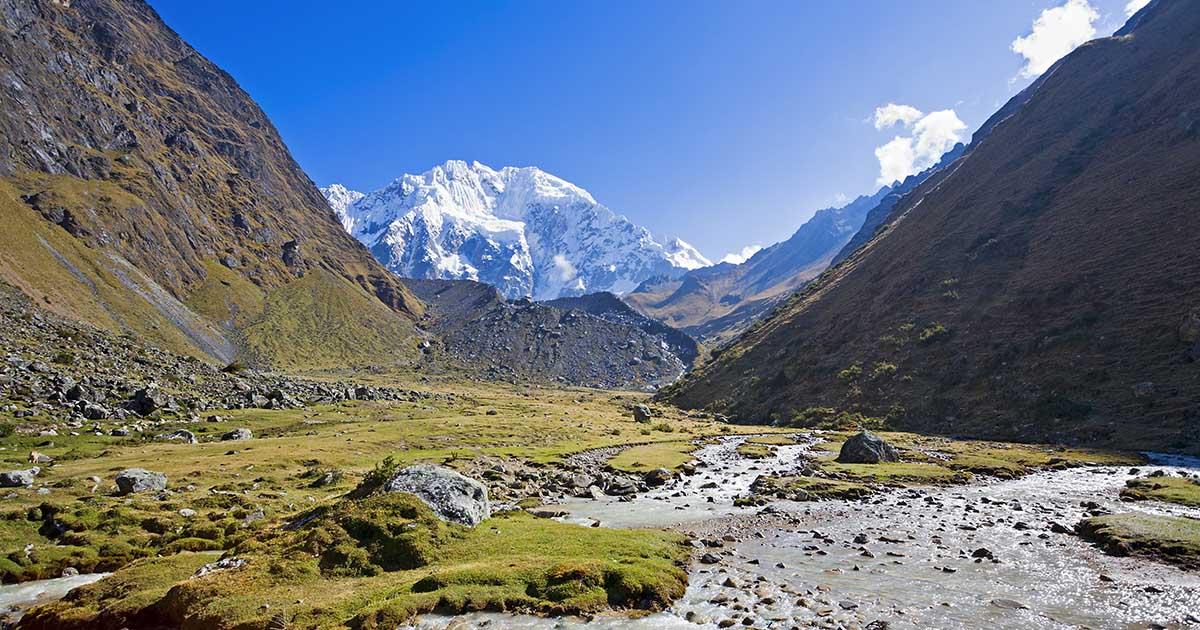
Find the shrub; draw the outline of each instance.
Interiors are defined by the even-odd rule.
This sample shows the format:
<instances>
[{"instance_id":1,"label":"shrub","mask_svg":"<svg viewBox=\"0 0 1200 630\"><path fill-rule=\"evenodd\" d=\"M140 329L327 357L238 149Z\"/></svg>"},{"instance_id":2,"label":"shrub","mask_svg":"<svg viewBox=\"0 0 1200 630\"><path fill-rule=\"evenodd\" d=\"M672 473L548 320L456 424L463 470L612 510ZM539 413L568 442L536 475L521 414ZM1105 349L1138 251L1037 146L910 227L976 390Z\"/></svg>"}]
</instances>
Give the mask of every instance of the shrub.
<instances>
[{"instance_id":1,"label":"shrub","mask_svg":"<svg viewBox=\"0 0 1200 630\"><path fill-rule=\"evenodd\" d=\"M923 343L930 343L945 337L950 333L946 327L937 321L925 327L919 334L919 340Z\"/></svg>"}]
</instances>

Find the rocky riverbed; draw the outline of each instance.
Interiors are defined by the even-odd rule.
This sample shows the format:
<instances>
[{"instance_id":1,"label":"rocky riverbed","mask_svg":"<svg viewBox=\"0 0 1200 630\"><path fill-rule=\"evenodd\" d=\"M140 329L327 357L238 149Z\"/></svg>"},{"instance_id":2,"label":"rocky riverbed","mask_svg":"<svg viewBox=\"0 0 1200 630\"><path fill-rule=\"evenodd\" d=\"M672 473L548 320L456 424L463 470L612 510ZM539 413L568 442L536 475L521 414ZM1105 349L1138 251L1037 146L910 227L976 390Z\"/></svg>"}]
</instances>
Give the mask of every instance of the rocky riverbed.
<instances>
[{"instance_id":1,"label":"rocky riverbed","mask_svg":"<svg viewBox=\"0 0 1200 630\"><path fill-rule=\"evenodd\" d=\"M893 489L863 501L775 502L764 508L737 508L732 502L760 473L785 474L808 445L780 446L769 459L749 460L736 456L737 437L697 451L698 473L630 499L567 500L558 507L568 512L565 520L618 527L671 526L692 536L697 549L687 595L667 612L636 619L611 617L590 620L590 628L754 627L899 628L1073 628L1077 627L1184 628L1200 625L1200 575L1143 559L1107 555L1072 532L1076 521L1093 514L1136 511L1200 518L1200 509L1151 502L1123 503L1118 496L1127 479L1160 470L1167 474L1200 470L1200 460L1167 458L1135 471L1127 467L1090 467L1042 472L1013 480L980 480L965 486ZM483 614L453 618L425 617L416 626L423 628L455 627L556 628L579 626L587 621Z\"/></svg>"}]
</instances>

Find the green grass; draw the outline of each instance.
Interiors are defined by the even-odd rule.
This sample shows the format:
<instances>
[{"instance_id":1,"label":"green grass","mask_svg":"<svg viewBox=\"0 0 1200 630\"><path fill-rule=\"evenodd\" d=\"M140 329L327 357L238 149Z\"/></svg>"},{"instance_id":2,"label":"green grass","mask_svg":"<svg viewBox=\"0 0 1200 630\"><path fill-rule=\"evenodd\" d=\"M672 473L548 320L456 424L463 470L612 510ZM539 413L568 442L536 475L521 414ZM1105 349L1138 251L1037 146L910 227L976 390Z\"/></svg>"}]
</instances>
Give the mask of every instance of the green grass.
<instances>
[{"instance_id":1,"label":"green grass","mask_svg":"<svg viewBox=\"0 0 1200 630\"><path fill-rule=\"evenodd\" d=\"M1115 555L1139 555L1192 569L1200 569L1200 520L1179 517L1132 513L1122 513L1089 518L1081 522L1077 529L1083 537L1094 542Z\"/></svg>"},{"instance_id":2,"label":"green grass","mask_svg":"<svg viewBox=\"0 0 1200 630\"><path fill-rule=\"evenodd\" d=\"M268 293L262 316L245 327L244 334L248 351L253 358L274 365L284 365L294 369L317 369L361 365L391 365L416 356L417 339L411 322L398 315L361 288L327 271L317 270Z\"/></svg>"},{"instance_id":3,"label":"green grass","mask_svg":"<svg viewBox=\"0 0 1200 630\"><path fill-rule=\"evenodd\" d=\"M781 478L765 478L755 493L761 496L773 496L777 498L798 501L814 501L834 499L860 499L875 493L877 489L864 483L811 477L785 477Z\"/></svg>"},{"instance_id":4,"label":"green grass","mask_svg":"<svg viewBox=\"0 0 1200 630\"><path fill-rule=\"evenodd\" d=\"M663 468L674 471L693 459L692 454L699 447L690 440L684 441L664 442L635 446L623 451L609 460L606 465L616 470L629 472L642 473L659 468Z\"/></svg>"},{"instance_id":5,"label":"green grass","mask_svg":"<svg viewBox=\"0 0 1200 630\"><path fill-rule=\"evenodd\" d=\"M1130 480L1126 483L1126 488L1122 490L1120 497L1135 500L1153 500L1179 504L1192 507L1200 507L1200 481L1180 477L1165 476L1161 477L1143 477Z\"/></svg>"},{"instance_id":6,"label":"green grass","mask_svg":"<svg viewBox=\"0 0 1200 630\"><path fill-rule=\"evenodd\" d=\"M775 446L768 444L759 443L752 441L746 441L736 447L736 452L742 457L749 459L765 459L771 457L775 451Z\"/></svg>"},{"instance_id":7,"label":"green grass","mask_svg":"<svg viewBox=\"0 0 1200 630\"><path fill-rule=\"evenodd\" d=\"M37 477L51 492L41 496L32 489L20 489L0 507L0 559L0 578L8 583L58 575L67 566L83 571L115 569L138 558L189 549L213 548L228 549L302 510L333 501L352 488L364 474L390 455L401 465L427 461L461 467L482 456L513 458L538 464L551 464L582 450L658 440L648 447L635 447L633 455L658 452L671 459L647 458L643 470L661 466L674 469L690 459L691 439L761 429L756 427L736 427L664 410L677 432L642 436L624 405L642 396L577 389L562 390L459 383L430 386L437 391L455 395L455 399L414 402L351 402L292 410L232 410L219 412L228 422L189 424L168 421L145 434L126 437L61 434L50 439L17 431L0 438L0 467L24 468L29 451L38 450L57 460ZM112 496L115 473L135 466L166 473L171 494L165 501L148 495ZM184 427L198 434L201 444L191 445L154 441L153 435ZM255 439L236 443L217 441L220 434L235 427L251 428ZM71 530L62 536L46 536L42 525L53 520L68 522ZM313 482L328 470L340 473L342 478L330 486L312 487ZM260 508L267 519L243 526L244 517ZM198 511L190 518L178 514L183 507ZM0 424L15 420L0 413ZM24 554L25 545L33 544L33 554ZM94 493L92 476L101 479Z\"/></svg>"},{"instance_id":8,"label":"green grass","mask_svg":"<svg viewBox=\"0 0 1200 630\"><path fill-rule=\"evenodd\" d=\"M140 562L108 579L79 590L67 601L53 603L31 612L26 621L30 628L92 628L147 627L146 620L172 627L238 628L266 627L275 614L299 628L391 628L428 611L512 610L551 614L590 613L611 609L660 609L683 594L688 579L682 567L690 554L680 535L665 532L581 527L533 517L517 512L490 519L473 529L439 522L423 504L409 495L390 495L354 501L346 500L321 511L314 520L293 532L279 532L245 543L232 553L246 560L246 567L181 582L200 563L190 554Z\"/></svg>"}]
</instances>

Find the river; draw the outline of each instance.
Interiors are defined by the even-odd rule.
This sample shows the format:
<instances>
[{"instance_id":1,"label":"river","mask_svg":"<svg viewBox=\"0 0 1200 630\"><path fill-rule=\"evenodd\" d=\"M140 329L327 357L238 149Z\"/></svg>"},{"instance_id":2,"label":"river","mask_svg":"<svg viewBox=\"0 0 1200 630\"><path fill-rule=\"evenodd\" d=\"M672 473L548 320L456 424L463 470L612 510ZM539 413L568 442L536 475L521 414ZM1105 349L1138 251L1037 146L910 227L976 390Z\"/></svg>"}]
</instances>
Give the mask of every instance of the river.
<instances>
[{"instance_id":1,"label":"river","mask_svg":"<svg viewBox=\"0 0 1200 630\"><path fill-rule=\"evenodd\" d=\"M1119 502L1118 492L1132 476L1130 468L1093 467L1038 473L1015 480L990 480L962 486L891 490L866 501L776 502L768 510L734 507L733 498L748 489L755 476L768 472L787 473L808 445L783 446L767 461L738 458L738 437L697 451L699 473L626 502L571 500L560 505L571 513L564 520L613 527L672 526L699 539L734 541L710 550L721 558L716 564L694 564L686 595L668 611L636 619L613 616L589 620L482 614L450 618L426 615L416 628L611 628L615 629L714 628L723 621L741 627L912 628L971 629L1200 627L1200 576L1155 562L1107 555L1074 535L1051 532L1052 522L1072 527L1085 513L1084 503L1095 502L1089 509L1150 512L1200 517L1200 510L1153 502ZM1181 470L1200 471L1200 459L1172 457L1139 468L1142 475L1158 469L1173 474Z\"/></svg>"}]
</instances>

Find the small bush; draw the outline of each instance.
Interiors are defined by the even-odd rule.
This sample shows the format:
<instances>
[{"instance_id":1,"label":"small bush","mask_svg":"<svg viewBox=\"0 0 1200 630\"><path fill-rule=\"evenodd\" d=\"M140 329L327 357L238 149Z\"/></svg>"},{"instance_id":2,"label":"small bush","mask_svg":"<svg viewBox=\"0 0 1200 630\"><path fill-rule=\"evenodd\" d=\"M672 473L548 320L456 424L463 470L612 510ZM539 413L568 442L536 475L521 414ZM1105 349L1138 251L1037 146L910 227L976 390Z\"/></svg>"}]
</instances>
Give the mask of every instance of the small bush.
<instances>
[{"instance_id":1,"label":"small bush","mask_svg":"<svg viewBox=\"0 0 1200 630\"><path fill-rule=\"evenodd\" d=\"M925 327L920 333L919 340L923 343L931 343L943 338L950 333L946 327L937 321Z\"/></svg>"}]
</instances>

